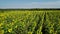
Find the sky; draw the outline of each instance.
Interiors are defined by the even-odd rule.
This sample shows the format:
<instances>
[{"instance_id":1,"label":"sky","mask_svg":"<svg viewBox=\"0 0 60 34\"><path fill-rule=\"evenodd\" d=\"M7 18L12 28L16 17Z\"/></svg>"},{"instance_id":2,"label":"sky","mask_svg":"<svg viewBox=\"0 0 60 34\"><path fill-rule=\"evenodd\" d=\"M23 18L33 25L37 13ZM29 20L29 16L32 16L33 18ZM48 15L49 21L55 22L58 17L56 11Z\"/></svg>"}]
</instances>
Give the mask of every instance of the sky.
<instances>
[{"instance_id":1,"label":"sky","mask_svg":"<svg viewBox=\"0 0 60 34\"><path fill-rule=\"evenodd\" d=\"M60 8L60 0L0 0L0 8Z\"/></svg>"}]
</instances>

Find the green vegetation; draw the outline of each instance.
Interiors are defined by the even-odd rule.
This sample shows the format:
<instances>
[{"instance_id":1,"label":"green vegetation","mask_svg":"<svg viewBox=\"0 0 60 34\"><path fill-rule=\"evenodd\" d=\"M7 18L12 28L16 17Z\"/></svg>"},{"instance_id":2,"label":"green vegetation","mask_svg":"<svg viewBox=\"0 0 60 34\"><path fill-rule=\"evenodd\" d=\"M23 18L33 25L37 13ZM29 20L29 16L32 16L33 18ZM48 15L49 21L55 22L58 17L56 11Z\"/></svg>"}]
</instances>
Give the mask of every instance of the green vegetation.
<instances>
[{"instance_id":1,"label":"green vegetation","mask_svg":"<svg viewBox=\"0 0 60 34\"><path fill-rule=\"evenodd\" d=\"M7 11L5 11L1 12L0 10L0 34L60 34L60 12L58 11L30 11L26 10L24 11L16 10L18 11L14 11L10 10L12 11L9 10Z\"/></svg>"}]
</instances>

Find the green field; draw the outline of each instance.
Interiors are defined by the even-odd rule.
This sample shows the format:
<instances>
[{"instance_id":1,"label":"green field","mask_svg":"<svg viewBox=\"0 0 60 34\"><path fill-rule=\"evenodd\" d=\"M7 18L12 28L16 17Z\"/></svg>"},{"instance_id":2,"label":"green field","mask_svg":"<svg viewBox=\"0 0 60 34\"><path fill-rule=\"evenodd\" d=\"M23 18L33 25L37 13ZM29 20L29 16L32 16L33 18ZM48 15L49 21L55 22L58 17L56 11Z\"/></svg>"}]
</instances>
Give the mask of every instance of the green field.
<instances>
[{"instance_id":1,"label":"green field","mask_svg":"<svg viewBox=\"0 0 60 34\"><path fill-rule=\"evenodd\" d=\"M47 11L27 11L29 10L23 11L14 11L10 10L12 11L7 11L1 12L0 10L0 34L60 34L60 12L58 11L52 11L54 10L50 11L51 10Z\"/></svg>"}]
</instances>

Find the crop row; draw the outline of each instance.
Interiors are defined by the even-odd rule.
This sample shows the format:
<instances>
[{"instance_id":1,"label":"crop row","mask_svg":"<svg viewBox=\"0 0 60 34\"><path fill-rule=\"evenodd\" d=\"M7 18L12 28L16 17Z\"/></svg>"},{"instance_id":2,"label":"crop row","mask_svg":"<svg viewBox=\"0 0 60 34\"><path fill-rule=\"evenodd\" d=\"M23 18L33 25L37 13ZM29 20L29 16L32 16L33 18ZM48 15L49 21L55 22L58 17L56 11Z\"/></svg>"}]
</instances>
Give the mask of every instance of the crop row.
<instances>
[{"instance_id":1,"label":"crop row","mask_svg":"<svg viewBox=\"0 0 60 34\"><path fill-rule=\"evenodd\" d=\"M42 11L14 11L16 12L12 11L10 12L8 12L0 13L0 34L60 34L60 12L56 12L50 11L52 12L48 12L44 11L46 12Z\"/></svg>"}]
</instances>

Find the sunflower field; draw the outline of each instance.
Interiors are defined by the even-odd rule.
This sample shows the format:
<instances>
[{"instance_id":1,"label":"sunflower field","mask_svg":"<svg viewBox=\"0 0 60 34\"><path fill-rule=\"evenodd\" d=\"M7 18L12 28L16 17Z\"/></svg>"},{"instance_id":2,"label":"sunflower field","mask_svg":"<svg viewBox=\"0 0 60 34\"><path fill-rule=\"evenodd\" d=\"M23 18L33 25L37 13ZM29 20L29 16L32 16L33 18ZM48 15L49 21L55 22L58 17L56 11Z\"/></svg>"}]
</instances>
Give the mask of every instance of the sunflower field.
<instances>
[{"instance_id":1,"label":"sunflower field","mask_svg":"<svg viewBox=\"0 0 60 34\"><path fill-rule=\"evenodd\" d=\"M10 11L6 12L7 11L3 12L0 12L0 34L60 34L60 12L58 11Z\"/></svg>"}]
</instances>

